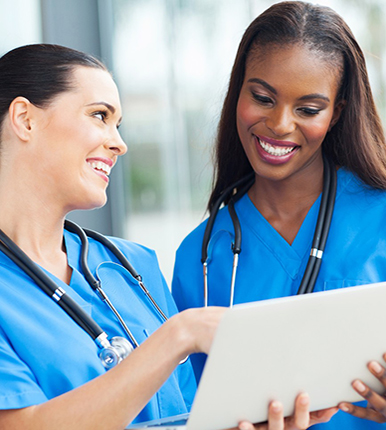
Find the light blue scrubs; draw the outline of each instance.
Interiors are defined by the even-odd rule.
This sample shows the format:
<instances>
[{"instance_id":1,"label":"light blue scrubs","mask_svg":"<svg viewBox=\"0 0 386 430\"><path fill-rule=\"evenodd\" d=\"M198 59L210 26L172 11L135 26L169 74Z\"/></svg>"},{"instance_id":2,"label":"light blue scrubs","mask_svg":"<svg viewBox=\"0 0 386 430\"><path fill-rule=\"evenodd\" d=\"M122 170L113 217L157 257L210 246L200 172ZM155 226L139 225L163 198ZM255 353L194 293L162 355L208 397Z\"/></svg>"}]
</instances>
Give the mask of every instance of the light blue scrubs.
<instances>
[{"instance_id":1,"label":"light blue scrubs","mask_svg":"<svg viewBox=\"0 0 386 430\"><path fill-rule=\"evenodd\" d=\"M372 189L362 184L359 179L342 167L338 172L338 183L335 207L331 226L319 275L314 291L321 291L382 281L386 281L386 193ZM242 234L241 252L235 287L235 303L255 301L296 294L308 259L320 204L320 196L310 209L292 245L289 245L263 217L246 194L235 206L241 224ZM180 311L190 307L199 307L204 305L203 290L203 272L201 262L201 248L206 222L204 222L185 238L177 252L172 291L175 300ZM209 247L209 262L208 266L209 288L208 299L209 305L229 306L229 302L233 255L231 251L231 242L234 230L227 208L223 208L219 213L214 226ZM329 423L312 427L329 430L382 428L386 426L355 418L342 412L338 412ZM204 354L192 358L195 373L199 380L205 359Z\"/></svg>"},{"instance_id":2,"label":"light blue scrubs","mask_svg":"<svg viewBox=\"0 0 386 430\"><path fill-rule=\"evenodd\" d=\"M89 335L82 329L50 298L37 287L25 273L0 252L0 388L0 409L13 409L39 404L80 386L105 372L98 355L98 348ZM89 267L94 274L98 272L102 280L102 286L140 344L163 322L153 308L129 273L115 262L115 257L99 243L90 238ZM70 286L50 275L102 328L110 336L126 336L113 314L86 282L79 267L80 243L78 236L65 231L65 242L69 263L73 271ZM137 422L188 412L195 393L196 384L189 360L178 367L135 420ZM136 244L121 240L112 239L142 276L147 287L163 311L168 315L174 314L177 310L160 270L154 252Z\"/></svg>"}]
</instances>

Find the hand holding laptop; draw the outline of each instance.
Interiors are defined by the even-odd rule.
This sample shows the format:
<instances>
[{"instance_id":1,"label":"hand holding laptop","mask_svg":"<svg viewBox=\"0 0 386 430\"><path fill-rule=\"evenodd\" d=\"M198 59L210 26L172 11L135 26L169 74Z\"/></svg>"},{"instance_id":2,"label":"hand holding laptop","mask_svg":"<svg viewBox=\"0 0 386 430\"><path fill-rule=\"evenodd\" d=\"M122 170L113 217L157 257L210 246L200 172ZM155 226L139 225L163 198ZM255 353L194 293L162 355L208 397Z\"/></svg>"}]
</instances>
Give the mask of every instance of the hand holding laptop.
<instances>
[{"instance_id":1,"label":"hand holding laptop","mask_svg":"<svg viewBox=\"0 0 386 430\"><path fill-rule=\"evenodd\" d=\"M255 426L248 422L241 422L238 429L245 430L269 430L271 425L276 429L293 430L300 428L307 428L311 425L328 421L334 414L338 408L331 408L320 411L308 413L308 406L302 406L301 399L308 400L308 396L302 394L297 397L295 407L295 414L287 418L283 421L281 404L277 402L272 402L269 409L269 424L263 423ZM351 403L343 402L339 403L338 407L343 411L360 418L382 423L386 423L386 398L385 394L381 395L357 378L352 384L355 391L369 402L366 408L357 406ZM376 361L371 361L367 366L369 370L380 382L386 390L386 368ZM386 361L386 352L383 356L384 361ZM280 408L272 408L273 405Z\"/></svg>"},{"instance_id":2,"label":"hand holding laptop","mask_svg":"<svg viewBox=\"0 0 386 430\"><path fill-rule=\"evenodd\" d=\"M338 405L340 409L357 417L371 420L380 423L386 422L386 399L384 394L380 395L359 379L353 381L352 385L356 392L369 402L367 408L360 407L346 402L342 402ZM376 361L372 361L368 364L368 368L373 375L377 378L386 390L386 368ZM384 354L383 358L386 362L386 354Z\"/></svg>"},{"instance_id":3,"label":"hand holding laptop","mask_svg":"<svg viewBox=\"0 0 386 430\"><path fill-rule=\"evenodd\" d=\"M273 429L278 430L292 430L305 429L313 425L328 422L331 418L338 410L338 408L329 408L321 411L309 412L309 396L305 393L298 395L295 401L295 410L292 416L285 418L283 416L283 408L280 402L276 401L271 402L268 409L268 423L254 424L246 421L240 422L238 429L243 430L269 430Z\"/></svg>"}]
</instances>

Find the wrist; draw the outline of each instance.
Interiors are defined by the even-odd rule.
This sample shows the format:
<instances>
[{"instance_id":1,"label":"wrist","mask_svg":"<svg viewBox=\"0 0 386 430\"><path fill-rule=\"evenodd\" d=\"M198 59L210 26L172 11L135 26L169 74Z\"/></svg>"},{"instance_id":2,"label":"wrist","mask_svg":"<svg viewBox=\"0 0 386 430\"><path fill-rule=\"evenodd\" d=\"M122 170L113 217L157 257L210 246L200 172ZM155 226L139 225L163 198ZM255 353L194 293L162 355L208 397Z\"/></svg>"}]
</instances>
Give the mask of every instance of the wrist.
<instances>
[{"instance_id":1,"label":"wrist","mask_svg":"<svg viewBox=\"0 0 386 430\"><path fill-rule=\"evenodd\" d=\"M194 332L193 321L189 318L190 310L187 310L175 315L168 320L165 324L169 326L170 333L169 334L173 338L175 346L175 350L178 352L179 360L183 360L189 354L197 352L197 348L196 343L194 336Z\"/></svg>"}]
</instances>

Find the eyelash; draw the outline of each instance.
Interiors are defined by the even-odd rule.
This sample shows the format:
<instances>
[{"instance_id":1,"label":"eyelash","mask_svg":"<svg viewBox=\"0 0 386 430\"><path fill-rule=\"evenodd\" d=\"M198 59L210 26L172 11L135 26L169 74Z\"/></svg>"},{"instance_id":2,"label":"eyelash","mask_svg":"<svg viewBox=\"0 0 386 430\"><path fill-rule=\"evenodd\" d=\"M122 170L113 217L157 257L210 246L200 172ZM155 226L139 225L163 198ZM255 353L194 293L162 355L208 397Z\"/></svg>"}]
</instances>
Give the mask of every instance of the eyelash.
<instances>
[{"instance_id":1,"label":"eyelash","mask_svg":"<svg viewBox=\"0 0 386 430\"><path fill-rule=\"evenodd\" d=\"M97 111L92 114L92 116L93 116L97 118L98 114L99 115L103 118L100 118L101 121L105 123L108 116L108 111L106 110L107 111L99 110L101 111Z\"/></svg>"},{"instance_id":2,"label":"eyelash","mask_svg":"<svg viewBox=\"0 0 386 430\"><path fill-rule=\"evenodd\" d=\"M271 98L257 94L252 92L252 97L258 102L264 106L270 105L273 104L273 100ZM315 109L309 108L303 107L305 108L300 108L299 111L306 116L314 116L318 114L322 110L320 109Z\"/></svg>"},{"instance_id":3,"label":"eyelash","mask_svg":"<svg viewBox=\"0 0 386 430\"><path fill-rule=\"evenodd\" d=\"M255 100L264 105L267 105L273 103L273 102L269 97L263 96L260 95L252 92L252 96Z\"/></svg>"},{"instance_id":4,"label":"eyelash","mask_svg":"<svg viewBox=\"0 0 386 430\"><path fill-rule=\"evenodd\" d=\"M313 116L318 115L321 110L321 109L302 108L300 110L302 111L304 115L309 116Z\"/></svg>"}]
</instances>

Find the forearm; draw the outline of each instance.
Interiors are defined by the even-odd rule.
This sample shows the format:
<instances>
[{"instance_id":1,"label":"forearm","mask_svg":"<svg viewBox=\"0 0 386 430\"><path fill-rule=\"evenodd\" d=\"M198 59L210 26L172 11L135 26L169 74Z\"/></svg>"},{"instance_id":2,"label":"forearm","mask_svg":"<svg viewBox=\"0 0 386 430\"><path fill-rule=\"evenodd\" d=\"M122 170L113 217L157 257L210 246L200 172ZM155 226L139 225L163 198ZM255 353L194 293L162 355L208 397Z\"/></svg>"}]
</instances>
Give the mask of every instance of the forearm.
<instances>
[{"instance_id":1,"label":"forearm","mask_svg":"<svg viewBox=\"0 0 386 430\"><path fill-rule=\"evenodd\" d=\"M55 428L56 430L67 429L88 429L121 430L132 421L169 376L182 358L191 351L191 345L180 323L181 316L170 320L166 323L119 365L101 376L80 387L40 405L18 410L0 411L0 428L33 430L37 429L42 430Z\"/></svg>"}]
</instances>

